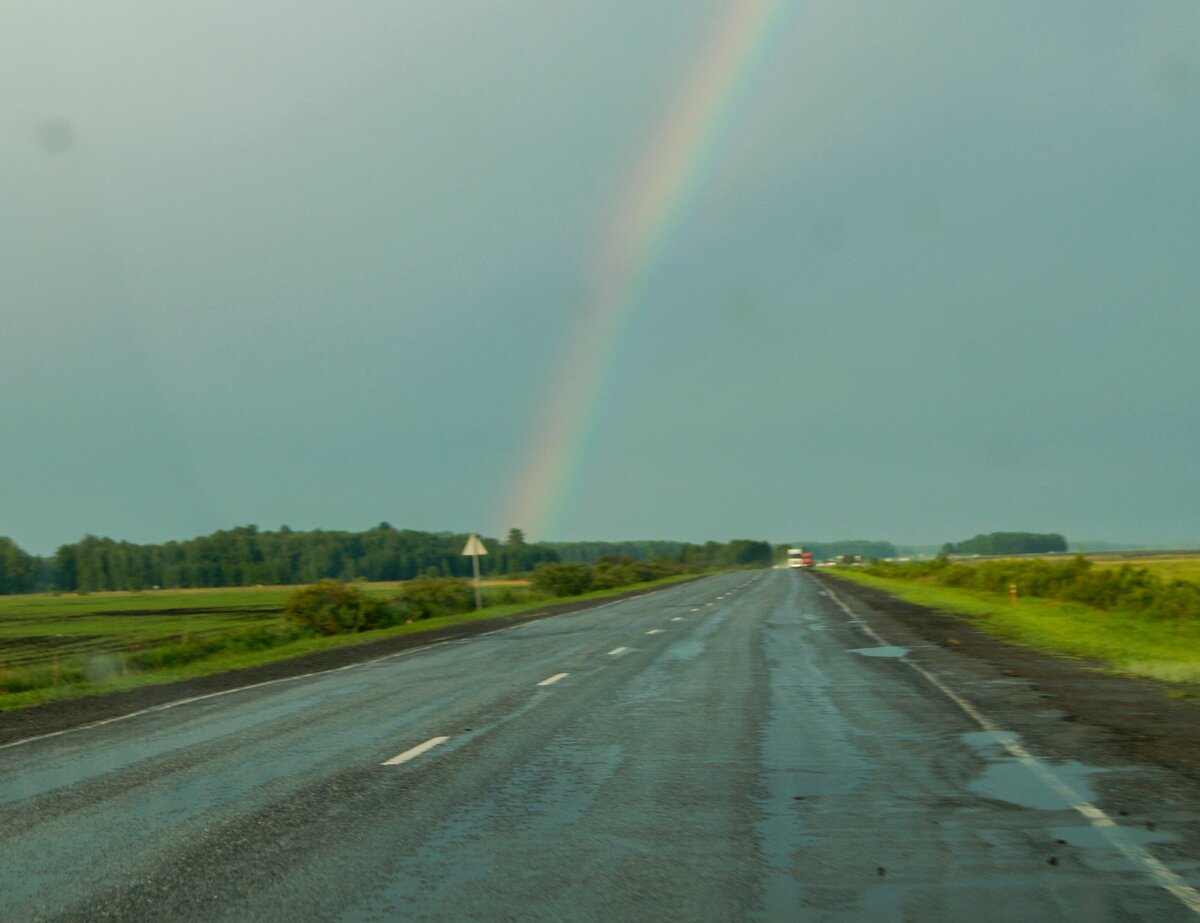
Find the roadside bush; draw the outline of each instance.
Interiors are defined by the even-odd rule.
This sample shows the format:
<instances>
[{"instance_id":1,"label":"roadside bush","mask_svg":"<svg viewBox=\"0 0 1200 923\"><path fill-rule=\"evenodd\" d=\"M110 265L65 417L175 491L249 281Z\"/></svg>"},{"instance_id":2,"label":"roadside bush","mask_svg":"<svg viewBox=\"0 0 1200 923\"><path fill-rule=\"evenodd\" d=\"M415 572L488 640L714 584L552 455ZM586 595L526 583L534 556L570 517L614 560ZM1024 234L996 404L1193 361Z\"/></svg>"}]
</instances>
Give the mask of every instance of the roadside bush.
<instances>
[{"instance_id":1,"label":"roadside bush","mask_svg":"<svg viewBox=\"0 0 1200 923\"><path fill-rule=\"evenodd\" d=\"M330 578L295 591L286 601L282 612L286 620L304 629L326 635L348 632L366 631L396 623L396 611L385 602L371 598L354 586Z\"/></svg>"},{"instance_id":2,"label":"roadside bush","mask_svg":"<svg viewBox=\"0 0 1200 923\"><path fill-rule=\"evenodd\" d=\"M602 559L593 566L593 579L595 588L602 589L610 589L639 582L635 563L627 559L623 561L607 561Z\"/></svg>"},{"instance_id":3,"label":"roadside bush","mask_svg":"<svg viewBox=\"0 0 1200 923\"><path fill-rule=\"evenodd\" d=\"M674 562L663 560L653 560L655 561L643 562L635 565L638 582L661 579L670 576L686 574L692 570L684 565Z\"/></svg>"},{"instance_id":4,"label":"roadside bush","mask_svg":"<svg viewBox=\"0 0 1200 923\"><path fill-rule=\"evenodd\" d=\"M421 577L408 582L395 599L393 604L401 620L419 620L471 611L474 607L473 589L468 581L451 577Z\"/></svg>"},{"instance_id":5,"label":"roadside bush","mask_svg":"<svg viewBox=\"0 0 1200 923\"><path fill-rule=\"evenodd\" d=\"M560 597L577 595L597 589L612 589L655 580L686 572L690 569L678 563L662 561L648 562L638 562L623 556L603 556L593 565L573 563L545 563L537 565L531 577L532 588Z\"/></svg>"},{"instance_id":6,"label":"roadside bush","mask_svg":"<svg viewBox=\"0 0 1200 923\"><path fill-rule=\"evenodd\" d=\"M499 588L487 588L484 595L484 602L485 606L514 604L519 601L523 601L521 596L512 588L508 587L501 587Z\"/></svg>"},{"instance_id":7,"label":"roadside bush","mask_svg":"<svg viewBox=\"0 0 1200 923\"><path fill-rule=\"evenodd\" d=\"M953 563L943 560L927 562L882 562L868 568L867 572L878 576L1002 594L1008 594L1010 584L1016 584L1020 595L1072 602L1107 611L1118 610L1136 613L1147 618L1200 622L1200 584L1180 579L1165 581L1146 568L1125 564L1116 568L1096 568L1090 560L1078 556L1068 561L1024 560L983 561L977 564Z\"/></svg>"},{"instance_id":8,"label":"roadside bush","mask_svg":"<svg viewBox=\"0 0 1200 923\"><path fill-rule=\"evenodd\" d=\"M547 598L548 593L530 586L500 586L483 588L485 606L495 606L536 602Z\"/></svg>"},{"instance_id":9,"label":"roadside bush","mask_svg":"<svg viewBox=\"0 0 1200 923\"><path fill-rule=\"evenodd\" d=\"M664 561L647 562L636 562L631 560L615 561L601 559L595 566L595 583L598 588L607 589L647 582L682 573L686 570L682 565Z\"/></svg>"},{"instance_id":10,"label":"roadside bush","mask_svg":"<svg viewBox=\"0 0 1200 923\"><path fill-rule=\"evenodd\" d=\"M551 563L543 562L536 566L531 577L531 586L557 597L580 595L596 588L596 573L590 565L571 563Z\"/></svg>"},{"instance_id":11,"label":"roadside bush","mask_svg":"<svg viewBox=\"0 0 1200 923\"><path fill-rule=\"evenodd\" d=\"M592 579L596 589L612 589L616 587L625 587L638 582L637 571L637 565L632 558L613 555L606 555L598 560L592 567Z\"/></svg>"}]
</instances>

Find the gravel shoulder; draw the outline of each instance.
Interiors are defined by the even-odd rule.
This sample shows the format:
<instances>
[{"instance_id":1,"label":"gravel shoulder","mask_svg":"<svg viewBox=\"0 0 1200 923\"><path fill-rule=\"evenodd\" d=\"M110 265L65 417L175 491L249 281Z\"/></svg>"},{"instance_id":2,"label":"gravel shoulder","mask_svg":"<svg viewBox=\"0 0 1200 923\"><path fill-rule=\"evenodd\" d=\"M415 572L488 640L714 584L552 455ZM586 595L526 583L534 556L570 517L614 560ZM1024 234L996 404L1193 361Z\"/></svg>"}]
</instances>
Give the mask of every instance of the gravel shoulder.
<instances>
[{"instance_id":1,"label":"gravel shoulder","mask_svg":"<svg viewBox=\"0 0 1200 923\"><path fill-rule=\"evenodd\" d=\"M1162 766L1195 781L1200 781L1200 701L1170 696L1171 686L1106 672L1104 666L1093 661L1063 657L1006 642L975 628L967 617L957 617L898 599L883 591L817 573L817 578L844 599L860 602L883 617L879 625L893 643L909 646L935 645L949 669L966 658L974 668L985 664L996 677L991 683L975 683L969 694L985 711L1042 738L1040 744L1055 750L1068 744L1073 753L1098 764L1138 763ZM1052 715L1058 720L1027 722L1032 714Z\"/></svg>"}]
</instances>

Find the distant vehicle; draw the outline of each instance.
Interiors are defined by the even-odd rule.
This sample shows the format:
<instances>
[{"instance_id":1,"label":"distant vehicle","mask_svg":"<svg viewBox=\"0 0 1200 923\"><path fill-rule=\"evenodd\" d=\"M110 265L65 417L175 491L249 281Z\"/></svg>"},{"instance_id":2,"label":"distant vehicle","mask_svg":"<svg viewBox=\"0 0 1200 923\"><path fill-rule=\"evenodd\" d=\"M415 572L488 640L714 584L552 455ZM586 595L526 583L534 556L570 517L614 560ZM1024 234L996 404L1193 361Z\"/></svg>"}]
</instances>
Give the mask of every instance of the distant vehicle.
<instances>
[{"instance_id":1,"label":"distant vehicle","mask_svg":"<svg viewBox=\"0 0 1200 923\"><path fill-rule=\"evenodd\" d=\"M811 568L814 566L813 553L799 548L788 548L787 566L791 568Z\"/></svg>"}]
</instances>

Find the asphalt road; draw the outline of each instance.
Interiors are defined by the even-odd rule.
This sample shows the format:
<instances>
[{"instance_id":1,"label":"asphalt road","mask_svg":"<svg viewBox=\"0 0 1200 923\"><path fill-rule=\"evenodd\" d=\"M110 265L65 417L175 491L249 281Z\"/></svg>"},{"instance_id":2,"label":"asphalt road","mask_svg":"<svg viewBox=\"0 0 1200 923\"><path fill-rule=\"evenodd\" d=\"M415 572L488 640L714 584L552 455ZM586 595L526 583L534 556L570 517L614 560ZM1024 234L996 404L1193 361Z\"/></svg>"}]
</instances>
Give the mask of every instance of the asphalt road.
<instances>
[{"instance_id":1,"label":"asphalt road","mask_svg":"<svg viewBox=\"0 0 1200 923\"><path fill-rule=\"evenodd\" d=\"M946 673L938 651L893 649L877 614L828 590L810 574L774 571L720 575L646 596L339 670L196 700L91 727L0 748L0 920L860 920L873 921L1200 920L1197 865L1187 850L1187 830L1200 813L1128 821L1105 802L1106 779L1126 790L1165 784L1162 771L1148 766L1100 770L1028 747L1019 733L997 725L971 691L996 681L959 664Z\"/></svg>"}]
</instances>

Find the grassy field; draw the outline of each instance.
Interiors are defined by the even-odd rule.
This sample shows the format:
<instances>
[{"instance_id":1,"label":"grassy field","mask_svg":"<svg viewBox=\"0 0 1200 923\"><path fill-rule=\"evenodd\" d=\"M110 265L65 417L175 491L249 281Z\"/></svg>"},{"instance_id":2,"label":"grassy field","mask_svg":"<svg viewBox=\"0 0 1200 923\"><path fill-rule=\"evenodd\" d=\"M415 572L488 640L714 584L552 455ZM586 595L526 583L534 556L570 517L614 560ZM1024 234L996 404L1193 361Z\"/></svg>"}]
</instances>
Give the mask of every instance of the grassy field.
<instances>
[{"instance_id":1,"label":"grassy field","mask_svg":"<svg viewBox=\"0 0 1200 923\"><path fill-rule=\"evenodd\" d=\"M1123 560L1098 555L1090 557L1098 568L1115 568L1125 565L1145 568L1163 579L1180 579L1200 583L1200 555L1161 558L1153 557Z\"/></svg>"},{"instance_id":2,"label":"grassy field","mask_svg":"<svg viewBox=\"0 0 1200 923\"><path fill-rule=\"evenodd\" d=\"M93 594L77 596L30 595L0 598L0 670L50 663L56 658L87 657L141 649L166 642L224 635L258 627L275 626L280 622L279 612L290 588L237 589L217 590L183 590Z\"/></svg>"},{"instance_id":3,"label":"grassy field","mask_svg":"<svg viewBox=\"0 0 1200 923\"><path fill-rule=\"evenodd\" d=\"M525 611L563 600L528 597L520 580L485 583L485 609L480 612L435 618L375 631L328 636L302 635L284 623L280 609L294 587L235 588L0 597L0 711L66 698L119 690L262 664L317 651ZM695 575L684 575L619 589L593 592L573 599L603 598L639 588L670 584ZM400 584L361 584L368 593L390 598ZM497 605L497 599L515 600Z\"/></svg>"},{"instance_id":4,"label":"grassy field","mask_svg":"<svg viewBox=\"0 0 1200 923\"><path fill-rule=\"evenodd\" d=\"M851 570L828 571L834 576L887 591L902 599L967 619L972 625L997 637L1059 655L1100 661L1116 672L1177 684L1200 685L1200 626L1149 621L1129 612L1108 612L1075 603L1026 598L1013 605L1005 595L882 578Z\"/></svg>"}]
</instances>

